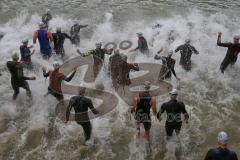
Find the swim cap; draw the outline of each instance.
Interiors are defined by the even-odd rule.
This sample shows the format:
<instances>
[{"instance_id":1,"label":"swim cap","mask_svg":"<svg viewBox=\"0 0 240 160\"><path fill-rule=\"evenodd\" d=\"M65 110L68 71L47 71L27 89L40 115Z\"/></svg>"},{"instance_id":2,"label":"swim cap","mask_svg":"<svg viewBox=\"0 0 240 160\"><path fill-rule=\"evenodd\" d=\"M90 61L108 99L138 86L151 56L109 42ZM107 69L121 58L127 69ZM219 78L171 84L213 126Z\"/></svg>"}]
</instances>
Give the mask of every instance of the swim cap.
<instances>
[{"instance_id":1,"label":"swim cap","mask_svg":"<svg viewBox=\"0 0 240 160\"><path fill-rule=\"evenodd\" d=\"M235 40L239 40L240 38L240 36L239 35L235 35L234 38Z\"/></svg>"},{"instance_id":2,"label":"swim cap","mask_svg":"<svg viewBox=\"0 0 240 160\"><path fill-rule=\"evenodd\" d=\"M190 39L186 39L185 42L186 44L190 44L191 42L191 40Z\"/></svg>"},{"instance_id":3,"label":"swim cap","mask_svg":"<svg viewBox=\"0 0 240 160\"><path fill-rule=\"evenodd\" d=\"M43 22L39 22L39 28L43 28L44 27L44 23Z\"/></svg>"},{"instance_id":4,"label":"swim cap","mask_svg":"<svg viewBox=\"0 0 240 160\"><path fill-rule=\"evenodd\" d=\"M22 40L23 45L24 44L28 43L28 39L23 39L25 40Z\"/></svg>"},{"instance_id":5,"label":"swim cap","mask_svg":"<svg viewBox=\"0 0 240 160\"><path fill-rule=\"evenodd\" d=\"M18 53L14 53L12 56L12 59L19 59L19 57Z\"/></svg>"},{"instance_id":6,"label":"swim cap","mask_svg":"<svg viewBox=\"0 0 240 160\"><path fill-rule=\"evenodd\" d=\"M98 47L101 47L103 45L101 44L103 43L99 42L95 44L97 48Z\"/></svg>"},{"instance_id":7,"label":"swim cap","mask_svg":"<svg viewBox=\"0 0 240 160\"><path fill-rule=\"evenodd\" d=\"M139 36L140 37L144 36L143 35L143 33L140 32L136 34Z\"/></svg>"},{"instance_id":8,"label":"swim cap","mask_svg":"<svg viewBox=\"0 0 240 160\"><path fill-rule=\"evenodd\" d=\"M228 136L226 132L222 131L218 133L218 138L217 136L218 143L223 144L227 144L228 142L229 137Z\"/></svg>"},{"instance_id":9,"label":"swim cap","mask_svg":"<svg viewBox=\"0 0 240 160\"><path fill-rule=\"evenodd\" d=\"M151 82L147 81L145 81L144 84L144 88L148 90L151 88Z\"/></svg>"},{"instance_id":10,"label":"swim cap","mask_svg":"<svg viewBox=\"0 0 240 160\"><path fill-rule=\"evenodd\" d=\"M171 57L173 55L173 51L174 50L170 49L168 51L168 57Z\"/></svg>"},{"instance_id":11,"label":"swim cap","mask_svg":"<svg viewBox=\"0 0 240 160\"><path fill-rule=\"evenodd\" d=\"M60 67L60 63L58 61L54 61L53 64L54 69L56 69Z\"/></svg>"},{"instance_id":12,"label":"swim cap","mask_svg":"<svg viewBox=\"0 0 240 160\"><path fill-rule=\"evenodd\" d=\"M172 91L168 94L173 95L178 95L177 89L172 89Z\"/></svg>"}]
</instances>

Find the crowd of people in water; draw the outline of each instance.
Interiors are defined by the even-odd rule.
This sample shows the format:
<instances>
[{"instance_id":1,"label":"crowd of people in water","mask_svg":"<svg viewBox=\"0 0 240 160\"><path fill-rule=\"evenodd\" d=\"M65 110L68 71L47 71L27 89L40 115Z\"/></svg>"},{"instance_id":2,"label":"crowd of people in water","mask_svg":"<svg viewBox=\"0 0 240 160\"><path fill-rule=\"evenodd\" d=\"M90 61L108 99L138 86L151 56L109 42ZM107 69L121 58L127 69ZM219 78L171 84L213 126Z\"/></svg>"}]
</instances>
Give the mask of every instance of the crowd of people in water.
<instances>
[{"instance_id":1,"label":"crowd of people in water","mask_svg":"<svg viewBox=\"0 0 240 160\"><path fill-rule=\"evenodd\" d=\"M143 85L143 89L139 94L135 96L130 107L136 123L137 137L140 137L140 127L143 123L146 141L150 141L151 117L153 114L160 122L162 114L167 113L167 118L165 124L166 135L168 141L172 137L174 132L178 135L181 130L183 122L181 116L184 115L184 122L188 124L189 116L184 103L178 100L178 90L174 89L169 93L170 101L163 103L158 111L157 102L156 97L151 95L151 83L147 80ZM84 53L77 49L77 53L83 57L93 55L93 75L95 79L104 65L105 55L112 55L109 59L109 78L111 79L113 88L118 89L119 86L131 85L131 80L129 75L131 71L139 71L140 69L137 63L128 63L128 55L121 54L119 50L113 49L102 48L102 43L96 42L96 48ZM69 39L73 45L80 47L80 30L88 26L75 23L70 30L70 34L62 32L61 27L56 27L56 33L51 33L48 29L52 16L50 10L48 10L42 17L42 22L39 23L39 29L33 33L33 44L40 43L40 53L45 60L50 59L53 53L63 58L66 56L64 46L65 39ZM27 80L36 80L36 76L28 77L24 76L23 69L33 70L34 66L31 60L31 56L36 52L33 45L29 45L29 39L24 39L20 48L20 56L17 52L12 55L12 60L7 62L7 67L11 74L11 84L14 92L12 99L16 100L19 93L19 88L24 88L31 100L32 98L31 91ZM171 77L172 73L179 82L180 78L175 71L175 59L171 56L179 51L181 55L179 65L185 70L189 72L192 68L191 58L192 54L199 54L198 50L192 45L190 39L186 39L184 44L179 46L174 50L164 47L160 49L154 57L154 59L163 61L158 78L160 82ZM70 75L65 75L59 71L61 65L59 61L53 61L53 70L47 71L45 67L42 67L42 72L44 77L49 77L49 85L47 94L54 96L59 101L65 100L61 88L62 81L71 81L76 72L76 67ZM237 154L228 149L228 142L229 138L227 133L223 131L217 135L218 148L210 149L204 160L237 160ZM79 89L79 94L71 98L66 113L66 117L65 124L69 121L70 110L74 108L76 114L85 113L90 109L95 114L99 114L99 110L95 109L91 99L84 96L86 89L84 86ZM239 36L234 36L233 42L225 43L221 42L222 33L218 33L217 46L228 48L227 53L219 69L223 74L229 64L234 65L237 60L237 57L240 50ZM140 53L149 57L150 53L147 41L142 33L137 33L138 39L138 46L130 52L138 51ZM77 122L83 128L85 137L85 144L90 146L91 142L92 126L90 120ZM153 28L158 28L162 26L158 24ZM0 35L0 40L5 36ZM53 42L53 48L51 44Z\"/></svg>"}]
</instances>

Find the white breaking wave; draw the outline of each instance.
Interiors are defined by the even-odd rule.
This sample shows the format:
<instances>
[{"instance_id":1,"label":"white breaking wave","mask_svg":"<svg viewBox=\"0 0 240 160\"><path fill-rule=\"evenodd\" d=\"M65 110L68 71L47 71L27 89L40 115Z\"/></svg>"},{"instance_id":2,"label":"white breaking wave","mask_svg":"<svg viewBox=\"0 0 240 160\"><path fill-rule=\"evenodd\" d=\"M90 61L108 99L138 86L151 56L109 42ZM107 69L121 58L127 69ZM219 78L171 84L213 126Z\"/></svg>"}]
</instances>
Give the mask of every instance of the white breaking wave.
<instances>
[{"instance_id":1,"label":"white breaking wave","mask_svg":"<svg viewBox=\"0 0 240 160\"><path fill-rule=\"evenodd\" d=\"M232 138L237 140L231 142L232 147L239 152L240 145L238 137L240 116L238 115L239 97L239 61L233 68L229 67L223 76L219 70L220 64L226 53L226 49L215 46L218 31L224 32L222 41L232 41L233 35L240 33L238 25L240 21L239 17L230 17L220 14L207 15L199 11L193 10L186 16L178 15L166 18L160 18L149 24L144 21L136 21L126 22L123 28L115 23L113 14L107 12L101 23L97 24L87 19L82 22L89 24L89 29L82 29L81 44L80 50L84 52L95 47L95 42L114 42L118 43L124 40L129 40L133 42L132 50L137 44L136 32L142 32L149 43L151 54L150 58L138 55L134 62L144 62L161 63L153 60L153 56L161 47L175 49L178 45L183 44L186 38L190 38L193 44L201 54L192 56L193 68L191 72L186 72L178 65L179 53L175 53L173 57L176 59L176 72L181 78L181 87L179 99L186 103L187 109L191 116L189 125L183 125L182 132L179 137L169 142L165 142L164 122L154 121L152 125L152 151L150 157L147 150L148 144L140 142L138 147L133 126L134 120L130 119L128 107L122 100L114 111L103 117L93 120L93 135L96 140L96 149L85 149L81 145L83 141L83 133L81 127L73 122L66 125L57 118L52 125L49 120L54 114L55 105L57 101L51 96L43 97L47 90L48 82L43 77L41 73L25 73L29 75L36 74L38 80L29 82L34 98L32 105L27 104L25 94L22 89L17 101L18 105L11 102L12 92L10 82L10 74L3 68L0 80L1 84L0 91L1 102L0 111L1 115L0 122L0 136L0 151L2 159L38 159L101 159L146 159L151 158L168 160L183 159L203 159L207 148L214 147L216 142L215 138L218 131L226 129ZM5 24L0 25L0 30L6 34L0 42L1 69L5 66L6 61L9 60L13 51L18 51L22 39L32 39L32 34L38 27L38 23L42 18L38 15L30 15L25 11ZM70 19L62 15L55 16L50 23L50 30L54 32L57 26L61 26L64 31L68 32L76 19ZM39 44L35 45L37 51L33 56L33 62L51 69L52 59L48 61L42 60L39 54ZM77 56L75 49L67 39L65 45L66 54L70 58ZM166 94L158 97L158 107L169 98ZM170 45L167 40L171 31L173 31L172 37L175 39ZM152 29L152 25L157 23L161 24L162 28ZM171 81L174 86L179 86L173 76ZM74 84L82 77L73 77ZM126 55L128 51L119 50ZM106 80L106 76L102 76L102 81Z\"/></svg>"}]
</instances>

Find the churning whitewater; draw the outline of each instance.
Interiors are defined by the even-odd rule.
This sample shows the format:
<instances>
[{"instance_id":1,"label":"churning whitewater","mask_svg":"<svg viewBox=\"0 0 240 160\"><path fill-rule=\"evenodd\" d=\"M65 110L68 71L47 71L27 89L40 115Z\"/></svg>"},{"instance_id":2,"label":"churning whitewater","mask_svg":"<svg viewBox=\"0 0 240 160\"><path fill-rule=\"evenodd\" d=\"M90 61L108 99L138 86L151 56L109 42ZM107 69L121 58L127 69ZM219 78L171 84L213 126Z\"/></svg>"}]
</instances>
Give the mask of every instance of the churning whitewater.
<instances>
[{"instance_id":1,"label":"churning whitewater","mask_svg":"<svg viewBox=\"0 0 240 160\"><path fill-rule=\"evenodd\" d=\"M226 54L226 48L217 47L218 32L222 32L222 42L232 41L233 35L240 35L240 17L235 13L236 6L240 6L240 2L234 2L230 4L221 4L228 6L221 10L221 5L204 9L196 6L197 2L189 1L188 6L193 9L173 8L177 3L168 4L164 3L158 6L158 1L146 1L146 5L142 2L136 1L110 2L106 1L90 2L62 1L67 7L60 10L60 4L51 8L51 3L59 3L46 0L31 9L25 6L34 6L37 2L24 1L23 5L15 1L11 3L4 0L1 4L0 31L4 35L0 42L0 137L0 160L26 160L35 159L58 160L78 160L96 160L100 159L111 160L202 160L209 149L217 146L217 134L221 131L226 131L229 136L229 148L239 155L240 151L240 140L239 131L240 111L239 107L240 103L239 91L240 67L239 61L233 66L229 66L223 75L220 70L220 65ZM165 130L165 123L166 115L162 114L162 122L152 115L152 124L150 133L151 145L143 138L137 139L134 117L131 113L129 104L113 88L108 73L108 64L110 55L105 55L103 67L96 80L96 84L84 82L84 76L87 71L87 66L82 66L78 68L72 80L65 84L78 86L83 84L89 88L95 88L104 85L104 91L114 94L117 98L118 104L111 112L91 120L92 126L92 136L94 140L94 145L90 147L84 146L84 133L82 127L72 120L66 124L55 114L55 109L58 102L53 96L47 95L49 80L43 77L41 68L44 66L47 70L53 70L52 64L57 60L63 63L79 56L76 50L78 49L83 53L95 48L95 43L102 42L103 46L109 42L114 42L121 53L128 56L128 63L142 63L161 64L161 61L153 59L160 48L175 50L179 45L184 44L186 39L191 39L191 42L198 51L198 55L192 54L192 69L188 73L179 65L180 53L174 53L172 57L176 60L175 71L181 80L179 82L173 75L171 80L166 80L165 84L172 84L171 88L178 88L178 99L184 102L189 116L188 124L183 123L179 136L174 135L171 139L167 140ZM38 29L38 25L41 20L41 15L47 7L51 9L52 19L49 23L48 31L55 32L57 27L61 27L62 32L69 33L71 26L77 23L89 25L80 31L80 47L73 46L70 40L66 39L64 44L66 57L62 60L59 56L54 56L47 60L43 59L40 52L40 46L38 42L34 45L36 52L32 56L32 63L36 66L33 71L23 70L26 76L36 76L36 81L28 81L32 94L32 100L30 101L22 88L16 101L12 101L11 75L6 65L6 61L10 61L14 52L20 53L19 48L23 39L29 39L29 44L33 44L32 39L33 33ZM136 54L129 51L137 47L137 33L142 32L148 43L150 56ZM159 111L163 103L169 100L168 91L156 97L157 111ZM119 44L123 41L130 41L133 46L127 50L119 49ZM134 78L142 75L142 72L131 72L130 77ZM91 98L96 109L102 100ZM16 9L17 14L13 13L14 5L20 7ZM69 99L74 95L66 94L64 98ZM163 12L152 10L159 6ZM142 13L141 8L137 8L139 2L142 6ZM112 8L106 10L108 3ZM152 27L159 23L161 27ZM78 13L77 5L81 5ZM212 1L217 4L222 1ZM204 5L209 6L204 2L200 2ZM142 128L140 134L144 134ZM6 12L10 14L5 16Z\"/></svg>"}]
</instances>

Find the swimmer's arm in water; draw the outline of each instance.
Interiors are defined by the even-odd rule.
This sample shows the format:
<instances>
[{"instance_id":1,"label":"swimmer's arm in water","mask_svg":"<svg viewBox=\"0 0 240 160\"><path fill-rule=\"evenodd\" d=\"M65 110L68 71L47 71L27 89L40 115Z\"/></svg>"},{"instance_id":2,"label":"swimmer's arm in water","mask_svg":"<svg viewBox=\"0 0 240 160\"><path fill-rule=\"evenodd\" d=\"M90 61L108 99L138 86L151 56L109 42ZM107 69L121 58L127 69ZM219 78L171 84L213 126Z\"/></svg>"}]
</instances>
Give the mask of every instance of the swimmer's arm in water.
<instances>
[{"instance_id":1,"label":"swimmer's arm in water","mask_svg":"<svg viewBox=\"0 0 240 160\"><path fill-rule=\"evenodd\" d=\"M64 36L67 38L71 40L71 37L66 33L64 33Z\"/></svg>"},{"instance_id":2,"label":"swimmer's arm in water","mask_svg":"<svg viewBox=\"0 0 240 160\"><path fill-rule=\"evenodd\" d=\"M129 64L129 67L131 70L138 71L140 70L138 64L136 63L132 63L134 64Z\"/></svg>"},{"instance_id":3,"label":"swimmer's arm in water","mask_svg":"<svg viewBox=\"0 0 240 160\"><path fill-rule=\"evenodd\" d=\"M182 103L182 112L184 115L186 123L188 123L189 115L186 110L185 105L186 104Z\"/></svg>"},{"instance_id":4,"label":"swimmer's arm in water","mask_svg":"<svg viewBox=\"0 0 240 160\"><path fill-rule=\"evenodd\" d=\"M157 114L157 106L156 97L152 97L151 102L151 107L154 115L156 116Z\"/></svg>"},{"instance_id":5,"label":"swimmer's arm in water","mask_svg":"<svg viewBox=\"0 0 240 160\"><path fill-rule=\"evenodd\" d=\"M159 53L163 52L164 49L163 48L159 48L161 49L156 53L161 54Z\"/></svg>"},{"instance_id":6,"label":"swimmer's arm in water","mask_svg":"<svg viewBox=\"0 0 240 160\"><path fill-rule=\"evenodd\" d=\"M135 96L131 106L130 105L131 109L131 113L134 113L136 110L137 105L140 100L139 96Z\"/></svg>"},{"instance_id":7,"label":"swimmer's arm in water","mask_svg":"<svg viewBox=\"0 0 240 160\"><path fill-rule=\"evenodd\" d=\"M160 49L154 57L154 59L159 60L163 58L157 54L159 54L163 52L164 48L163 47L161 48Z\"/></svg>"},{"instance_id":8,"label":"swimmer's arm in water","mask_svg":"<svg viewBox=\"0 0 240 160\"><path fill-rule=\"evenodd\" d=\"M183 50L183 45L178 46L175 50L175 53L181 50Z\"/></svg>"},{"instance_id":9,"label":"swimmer's arm in water","mask_svg":"<svg viewBox=\"0 0 240 160\"><path fill-rule=\"evenodd\" d=\"M36 44L36 41L38 36L38 32L36 30L33 35L33 44Z\"/></svg>"},{"instance_id":10,"label":"swimmer's arm in water","mask_svg":"<svg viewBox=\"0 0 240 160\"><path fill-rule=\"evenodd\" d=\"M223 47L228 47L233 43L222 43L221 41L221 37L222 33L220 32L219 31L217 41L217 45Z\"/></svg>"},{"instance_id":11,"label":"swimmer's arm in water","mask_svg":"<svg viewBox=\"0 0 240 160\"><path fill-rule=\"evenodd\" d=\"M161 115L161 114L165 112L166 109L165 104L164 102L161 106L160 110L157 114L157 117L160 122L162 120Z\"/></svg>"},{"instance_id":12,"label":"swimmer's arm in water","mask_svg":"<svg viewBox=\"0 0 240 160\"><path fill-rule=\"evenodd\" d=\"M138 46L134 49L129 51L131 52L136 51L143 45L141 41L139 39L138 42Z\"/></svg>"},{"instance_id":13,"label":"swimmer's arm in water","mask_svg":"<svg viewBox=\"0 0 240 160\"><path fill-rule=\"evenodd\" d=\"M80 28L85 28L89 25L79 25Z\"/></svg>"},{"instance_id":14,"label":"swimmer's arm in water","mask_svg":"<svg viewBox=\"0 0 240 160\"><path fill-rule=\"evenodd\" d=\"M194 46L191 46L192 51L196 54L200 54L199 53Z\"/></svg>"},{"instance_id":15,"label":"swimmer's arm in water","mask_svg":"<svg viewBox=\"0 0 240 160\"><path fill-rule=\"evenodd\" d=\"M78 54L82 56L82 54L80 50L81 49L77 49L76 51Z\"/></svg>"},{"instance_id":16,"label":"swimmer's arm in water","mask_svg":"<svg viewBox=\"0 0 240 160\"><path fill-rule=\"evenodd\" d=\"M162 59L162 57L158 55L156 55L155 54L154 59L158 60Z\"/></svg>"},{"instance_id":17,"label":"swimmer's arm in water","mask_svg":"<svg viewBox=\"0 0 240 160\"><path fill-rule=\"evenodd\" d=\"M68 77L64 76L64 78L63 79L68 82L70 82L74 76L77 70L76 69L75 67L74 70L72 74Z\"/></svg>"},{"instance_id":18,"label":"swimmer's arm in water","mask_svg":"<svg viewBox=\"0 0 240 160\"><path fill-rule=\"evenodd\" d=\"M99 114L99 113L94 107L91 100L88 100L87 103L87 105L91 111L95 114Z\"/></svg>"},{"instance_id":19,"label":"swimmer's arm in water","mask_svg":"<svg viewBox=\"0 0 240 160\"><path fill-rule=\"evenodd\" d=\"M175 77L176 79L177 77L177 76L174 68L172 66L170 69L173 74Z\"/></svg>"},{"instance_id":20,"label":"swimmer's arm in water","mask_svg":"<svg viewBox=\"0 0 240 160\"><path fill-rule=\"evenodd\" d=\"M42 67L43 76L46 78L50 75L50 71L48 72L47 73L45 67Z\"/></svg>"},{"instance_id":21,"label":"swimmer's arm in water","mask_svg":"<svg viewBox=\"0 0 240 160\"><path fill-rule=\"evenodd\" d=\"M175 60L174 60L172 65L171 63L170 69L172 73L175 77L178 81L179 80L178 76L177 76L174 68L175 64Z\"/></svg>"},{"instance_id":22,"label":"swimmer's arm in water","mask_svg":"<svg viewBox=\"0 0 240 160\"><path fill-rule=\"evenodd\" d=\"M53 42L53 37L51 32L47 32L47 36L49 40L49 42Z\"/></svg>"},{"instance_id":23,"label":"swimmer's arm in water","mask_svg":"<svg viewBox=\"0 0 240 160\"><path fill-rule=\"evenodd\" d=\"M95 50L91 50L87 52L84 53L80 52L80 50L78 48L79 52L77 51L80 55L84 57L87 56L91 55L95 55Z\"/></svg>"}]
</instances>

